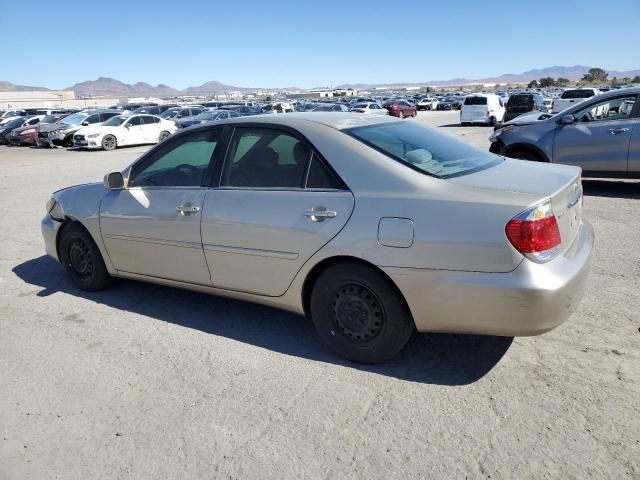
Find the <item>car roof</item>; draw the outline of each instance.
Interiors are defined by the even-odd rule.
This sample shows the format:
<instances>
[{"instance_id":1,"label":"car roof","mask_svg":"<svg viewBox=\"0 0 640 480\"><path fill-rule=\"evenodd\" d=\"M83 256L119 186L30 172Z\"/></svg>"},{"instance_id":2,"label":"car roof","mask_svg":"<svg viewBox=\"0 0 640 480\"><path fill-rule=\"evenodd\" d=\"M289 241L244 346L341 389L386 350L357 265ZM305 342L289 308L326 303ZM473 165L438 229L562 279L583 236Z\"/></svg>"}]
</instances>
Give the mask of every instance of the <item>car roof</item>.
<instances>
[{"instance_id":1,"label":"car roof","mask_svg":"<svg viewBox=\"0 0 640 480\"><path fill-rule=\"evenodd\" d=\"M336 129L341 130L354 127L373 125L383 123L391 123L398 122L398 119L384 116L371 115L343 112L295 112L297 113L277 114L270 114L248 117L241 117L223 121L224 124L245 123L257 123L274 124L288 126L294 128L301 122L311 122L324 125Z\"/></svg>"}]
</instances>

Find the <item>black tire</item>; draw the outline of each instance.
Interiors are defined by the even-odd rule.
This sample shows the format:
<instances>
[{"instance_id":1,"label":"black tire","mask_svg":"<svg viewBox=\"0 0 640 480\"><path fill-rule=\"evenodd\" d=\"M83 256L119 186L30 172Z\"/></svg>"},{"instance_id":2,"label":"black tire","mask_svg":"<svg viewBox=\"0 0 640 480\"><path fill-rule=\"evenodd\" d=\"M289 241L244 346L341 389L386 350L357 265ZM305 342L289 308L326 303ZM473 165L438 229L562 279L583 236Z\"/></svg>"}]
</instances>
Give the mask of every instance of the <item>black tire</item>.
<instances>
[{"instance_id":1,"label":"black tire","mask_svg":"<svg viewBox=\"0 0 640 480\"><path fill-rule=\"evenodd\" d=\"M161 142L165 140L166 139L171 136L171 133L168 131L162 131L159 136L159 142Z\"/></svg>"},{"instance_id":2,"label":"black tire","mask_svg":"<svg viewBox=\"0 0 640 480\"><path fill-rule=\"evenodd\" d=\"M112 135L105 135L103 138L101 143L102 147L105 151L109 151L113 150L117 148L117 138Z\"/></svg>"},{"instance_id":3,"label":"black tire","mask_svg":"<svg viewBox=\"0 0 640 480\"><path fill-rule=\"evenodd\" d=\"M542 162L544 160L536 154L532 152L525 150L514 151L504 155L507 156L506 157L523 160L538 162Z\"/></svg>"},{"instance_id":4,"label":"black tire","mask_svg":"<svg viewBox=\"0 0 640 480\"><path fill-rule=\"evenodd\" d=\"M490 119L490 125L492 126L496 126L498 122L496 117L494 116L493 115Z\"/></svg>"},{"instance_id":5,"label":"black tire","mask_svg":"<svg viewBox=\"0 0 640 480\"><path fill-rule=\"evenodd\" d=\"M61 262L71 277L75 285L79 288L86 291L98 291L107 288L112 282L112 278L108 273L101 254L97 246L91 237L83 227L77 224L70 224L64 228L61 234L59 249Z\"/></svg>"},{"instance_id":6,"label":"black tire","mask_svg":"<svg viewBox=\"0 0 640 480\"><path fill-rule=\"evenodd\" d=\"M351 361L370 364L384 362L392 358L404 347L414 330L414 323L409 310L399 292L389 279L371 267L355 263L333 265L319 275L313 287L310 304L311 317L317 332L325 344L337 354Z\"/></svg>"}]
</instances>

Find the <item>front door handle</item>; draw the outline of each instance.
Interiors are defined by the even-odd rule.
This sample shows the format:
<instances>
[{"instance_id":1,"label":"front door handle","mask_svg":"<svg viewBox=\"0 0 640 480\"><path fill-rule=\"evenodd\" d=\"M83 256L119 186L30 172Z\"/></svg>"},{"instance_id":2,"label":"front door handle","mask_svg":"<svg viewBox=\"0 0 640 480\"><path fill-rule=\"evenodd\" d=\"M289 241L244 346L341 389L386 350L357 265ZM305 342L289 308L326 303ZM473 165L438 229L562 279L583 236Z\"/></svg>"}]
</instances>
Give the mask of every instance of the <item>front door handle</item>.
<instances>
[{"instance_id":1,"label":"front door handle","mask_svg":"<svg viewBox=\"0 0 640 480\"><path fill-rule=\"evenodd\" d=\"M631 130L628 128L616 128L614 129L609 129L609 133L613 135L629 132Z\"/></svg>"},{"instance_id":2,"label":"front door handle","mask_svg":"<svg viewBox=\"0 0 640 480\"><path fill-rule=\"evenodd\" d=\"M312 221L317 222L323 221L328 218L334 218L337 216L337 212L332 210L328 210L323 206L315 206L311 210L303 212L305 216L310 218Z\"/></svg>"},{"instance_id":3,"label":"front door handle","mask_svg":"<svg viewBox=\"0 0 640 480\"><path fill-rule=\"evenodd\" d=\"M200 207L192 205L188 203L179 206L175 209L182 215L189 215L193 213L196 213L200 211Z\"/></svg>"}]
</instances>

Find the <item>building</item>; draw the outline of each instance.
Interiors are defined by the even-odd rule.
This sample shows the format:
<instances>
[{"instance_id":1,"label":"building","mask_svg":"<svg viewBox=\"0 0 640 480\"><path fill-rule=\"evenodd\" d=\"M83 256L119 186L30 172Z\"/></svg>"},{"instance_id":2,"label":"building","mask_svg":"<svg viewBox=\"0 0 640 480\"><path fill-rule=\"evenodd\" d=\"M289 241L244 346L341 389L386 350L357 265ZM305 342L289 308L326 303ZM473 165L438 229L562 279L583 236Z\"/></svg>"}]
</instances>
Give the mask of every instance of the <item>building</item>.
<instances>
[{"instance_id":1,"label":"building","mask_svg":"<svg viewBox=\"0 0 640 480\"><path fill-rule=\"evenodd\" d=\"M112 97L96 97L77 99L73 91L62 91L46 90L44 91L20 91L0 92L0 108L11 108L15 109L26 108L42 108L47 109L51 108L70 107L80 108L100 106L109 106L119 103L120 98Z\"/></svg>"}]
</instances>

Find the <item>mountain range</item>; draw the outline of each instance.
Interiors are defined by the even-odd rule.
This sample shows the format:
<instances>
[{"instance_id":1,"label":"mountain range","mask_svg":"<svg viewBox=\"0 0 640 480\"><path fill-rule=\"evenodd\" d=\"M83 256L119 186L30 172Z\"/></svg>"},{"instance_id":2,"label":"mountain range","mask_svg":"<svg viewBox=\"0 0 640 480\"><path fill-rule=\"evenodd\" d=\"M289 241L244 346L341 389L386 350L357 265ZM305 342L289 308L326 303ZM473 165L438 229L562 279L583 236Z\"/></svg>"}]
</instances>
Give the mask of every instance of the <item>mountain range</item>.
<instances>
[{"instance_id":1,"label":"mountain range","mask_svg":"<svg viewBox=\"0 0 640 480\"><path fill-rule=\"evenodd\" d=\"M144 82L128 84L112 78L101 77L95 80L86 81L70 86L64 90L75 91L76 96L145 97L157 97L190 96L219 94L231 91L237 91L245 93L252 92L257 88L240 87L224 84L217 81L210 81L198 86L189 87L182 90L175 89L167 85L161 84L154 86ZM458 78L454 79L407 83L393 83L379 84L363 83L341 84L334 88L352 88L362 90L384 87L391 88L400 88L414 86L459 86L467 84L492 84L496 83L509 84L526 83L532 80L547 77L557 78L562 77L572 80L579 80L592 67L578 65L570 67L555 66L531 70L517 74L503 74L499 76L477 79ZM50 89L44 87L17 85L0 80L0 91L45 91ZM629 71L608 71L610 78L633 77L640 74L640 69ZM287 87L286 90L301 90L296 87Z\"/></svg>"}]
</instances>

